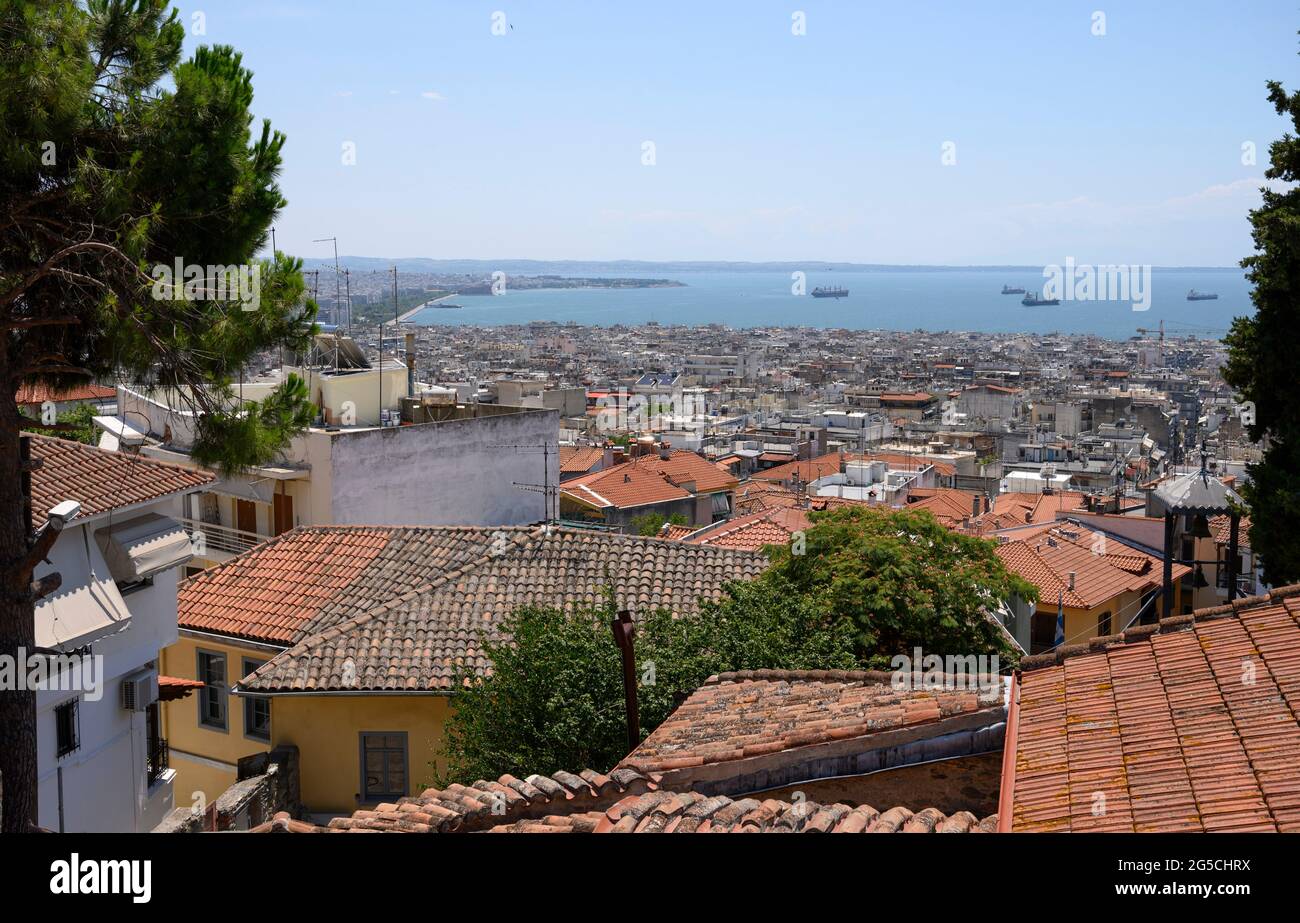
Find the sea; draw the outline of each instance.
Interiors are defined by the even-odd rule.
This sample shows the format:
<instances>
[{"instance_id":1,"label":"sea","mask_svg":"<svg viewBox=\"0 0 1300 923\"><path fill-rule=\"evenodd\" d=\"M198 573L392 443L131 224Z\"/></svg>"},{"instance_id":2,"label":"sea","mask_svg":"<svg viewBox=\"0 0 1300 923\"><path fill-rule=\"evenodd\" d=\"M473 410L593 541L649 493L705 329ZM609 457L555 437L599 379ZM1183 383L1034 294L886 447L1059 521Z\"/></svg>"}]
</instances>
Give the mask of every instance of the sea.
<instances>
[{"instance_id":1,"label":"sea","mask_svg":"<svg viewBox=\"0 0 1300 923\"><path fill-rule=\"evenodd\" d=\"M507 273L504 291L499 295L455 296L447 300L461 309L423 309L407 321L419 325L513 325L541 321L601 326L659 324L664 326L718 324L739 328L790 326L857 329L1090 334L1116 340L1135 336L1138 328L1157 329L1163 319L1167 336L1222 337L1235 316L1253 314L1249 285L1241 268L1152 268L1148 308L1136 311L1132 301L1064 300L1057 306L1024 306L1019 295L1001 295L1003 284L1042 292L1046 283L1043 268L903 268L808 271L803 279L805 293L822 286L848 288L849 296L836 299L794 294L795 281L789 271L658 271L649 267L637 272L599 272L601 277L664 278L684 283L681 287L643 288L511 289ZM1187 301L1188 290L1218 294L1218 300Z\"/></svg>"}]
</instances>

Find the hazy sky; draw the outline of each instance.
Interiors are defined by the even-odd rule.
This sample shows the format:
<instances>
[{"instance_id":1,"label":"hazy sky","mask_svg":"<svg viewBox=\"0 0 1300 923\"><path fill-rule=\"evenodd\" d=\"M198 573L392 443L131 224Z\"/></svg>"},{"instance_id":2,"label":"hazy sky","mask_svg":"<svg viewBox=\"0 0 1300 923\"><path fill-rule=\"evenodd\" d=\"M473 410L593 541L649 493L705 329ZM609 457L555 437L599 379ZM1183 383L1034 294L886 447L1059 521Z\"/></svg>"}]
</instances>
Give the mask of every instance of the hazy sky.
<instances>
[{"instance_id":1,"label":"hazy sky","mask_svg":"<svg viewBox=\"0 0 1300 923\"><path fill-rule=\"evenodd\" d=\"M206 32L187 43L233 43L255 75L255 110L288 135L282 185L290 204L277 223L278 244L299 256L327 256L331 246L311 239L338 234L343 254L397 257L583 259L822 260L938 264L1105 262L1230 266L1251 249L1246 212L1257 200L1270 144L1285 128L1264 97L1267 78L1300 85L1300 10L1293 1L1194 2L1029 0L1024 2L823 0L707 2L316 0L192 0L180 5L186 25L202 10ZM794 11L804 12L807 34L792 35ZM1256 165L1242 163L1246 141L1258 147ZM355 144L356 165L343 165L344 142ZM505 35L492 34L496 11L505 15ZM645 165L645 142L653 142L654 166Z\"/></svg>"}]
</instances>

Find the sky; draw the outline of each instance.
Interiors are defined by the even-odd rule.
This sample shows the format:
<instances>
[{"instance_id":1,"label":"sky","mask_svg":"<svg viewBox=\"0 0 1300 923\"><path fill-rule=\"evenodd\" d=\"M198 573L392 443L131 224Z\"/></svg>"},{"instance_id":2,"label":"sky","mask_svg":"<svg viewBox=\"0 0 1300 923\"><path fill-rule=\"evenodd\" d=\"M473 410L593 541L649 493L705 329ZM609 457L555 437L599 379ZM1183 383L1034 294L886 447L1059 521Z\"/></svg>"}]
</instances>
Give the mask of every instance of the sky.
<instances>
[{"instance_id":1,"label":"sky","mask_svg":"<svg viewBox=\"0 0 1300 923\"><path fill-rule=\"evenodd\" d=\"M942 265L1101 263L1228 267L1252 250L1246 212L1258 202L1270 144L1286 127L1266 99L1266 80L1300 87L1300 10L1293 1L1042 0L869 2L861 0L587 2L544 0L193 0L176 5L190 33L186 45L232 44L254 74L254 112L287 135L281 185L289 204L275 223L278 246L300 257L330 257L333 245L312 240L336 235L343 255L453 259L819 260Z\"/></svg>"}]
</instances>

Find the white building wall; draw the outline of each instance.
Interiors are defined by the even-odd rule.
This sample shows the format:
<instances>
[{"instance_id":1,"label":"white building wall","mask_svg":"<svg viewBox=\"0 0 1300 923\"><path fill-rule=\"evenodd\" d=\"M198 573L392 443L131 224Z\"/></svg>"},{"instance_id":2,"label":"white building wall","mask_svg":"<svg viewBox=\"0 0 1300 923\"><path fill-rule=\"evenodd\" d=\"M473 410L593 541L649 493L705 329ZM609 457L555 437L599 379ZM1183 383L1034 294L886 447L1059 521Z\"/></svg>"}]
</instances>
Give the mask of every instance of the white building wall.
<instances>
[{"instance_id":1,"label":"white building wall","mask_svg":"<svg viewBox=\"0 0 1300 923\"><path fill-rule=\"evenodd\" d=\"M514 525L538 522L546 517L543 492L522 489L515 484L542 485L544 476L553 489L558 487L558 413L552 410L500 415L406 427L355 431L329 434L321 456L312 455L313 490L327 489L332 518L316 520L341 524L446 525ZM550 445L548 464L540 450L513 447Z\"/></svg>"}]
</instances>

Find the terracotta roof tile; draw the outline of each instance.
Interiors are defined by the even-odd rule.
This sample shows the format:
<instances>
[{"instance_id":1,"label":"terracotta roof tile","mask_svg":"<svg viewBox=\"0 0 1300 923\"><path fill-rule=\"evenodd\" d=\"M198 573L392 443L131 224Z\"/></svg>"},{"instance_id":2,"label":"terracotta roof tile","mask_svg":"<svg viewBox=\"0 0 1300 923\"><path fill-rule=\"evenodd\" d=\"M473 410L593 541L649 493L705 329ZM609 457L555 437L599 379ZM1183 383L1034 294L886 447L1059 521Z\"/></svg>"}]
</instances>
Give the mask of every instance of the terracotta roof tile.
<instances>
[{"instance_id":1,"label":"terracotta roof tile","mask_svg":"<svg viewBox=\"0 0 1300 923\"><path fill-rule=\"evenodd\" d=\"M60 502L71 499L81 503L83 517L202 488L216 480L212 474L154 460L143 456L102 450L85 444L46 436L31 434L31 456L43 463L32 473L32 513L35 527L45 524L47 511Z\"/></svg>"},{"instance_id":2,"label":"terracotta roof tile","mask_svg":"<svg viewBox=\"0 0 1300 923\"><path fill-rule=\"evenodd\" d=\"M115 388L90 383L64 388L50 388L47 384L36 382L25 382L16 391L15 400L18 405L39 405L47 401L62 402L85 401L110 401L116 398Z\"/></svg>"},{"instance_id":3,"label":"terracotta roof tile","mask_svg":"<svg viewBox=\"0 0 1300 923\"><path fill-rule=\"evenodd\" d=\"M756 577L769 563L761 554L722 548L697 547L674 541L540 526L504 528L436 527L300 529L193 579L181 590L181 625L288 642L293 645L243 681L241 687L264 692L332 689L448 691L458 666L484 676L491 666L481 649L481 635L492 636L507 615L522 605L572 607L600 605L608 570L617 575L618 603L640 613L662 608L681 614L696 612L699 599L720 597L726 582ZM249 594L248 586L276 586L273 593ZM318 564L307 568L298 565L303 558Z\"/></svg>"},{"instance_id":4,"label":"terracotta roof tile","mask_svg":"<svg viewBox=\"0 0 1300 923\"><path fill-rule=\"evenodd\" d=\"M1004 822L1017 831L1300 831L1300 585L1127 632L1120 638L1099 640L1100 650L1070 650L1025 659L1019 686L1010 804L1003 803Z\"/></svg>"},{"instance_id":5,"label":"terracotta roof tile","mask_svg":"<svg viewBox=\"0 0 1300 923\"><path fill-rule=\"evenodd\" d=\"M892 674L872 671L786 671L762 670L714 676L688 699L618 765L650 773L741 759L751 756L869 735L896 728L936 722L955 715L1003 709L1004 691L1000 679L978 689L898 690L891 685Z\"/></svg>"}]
</instances>

